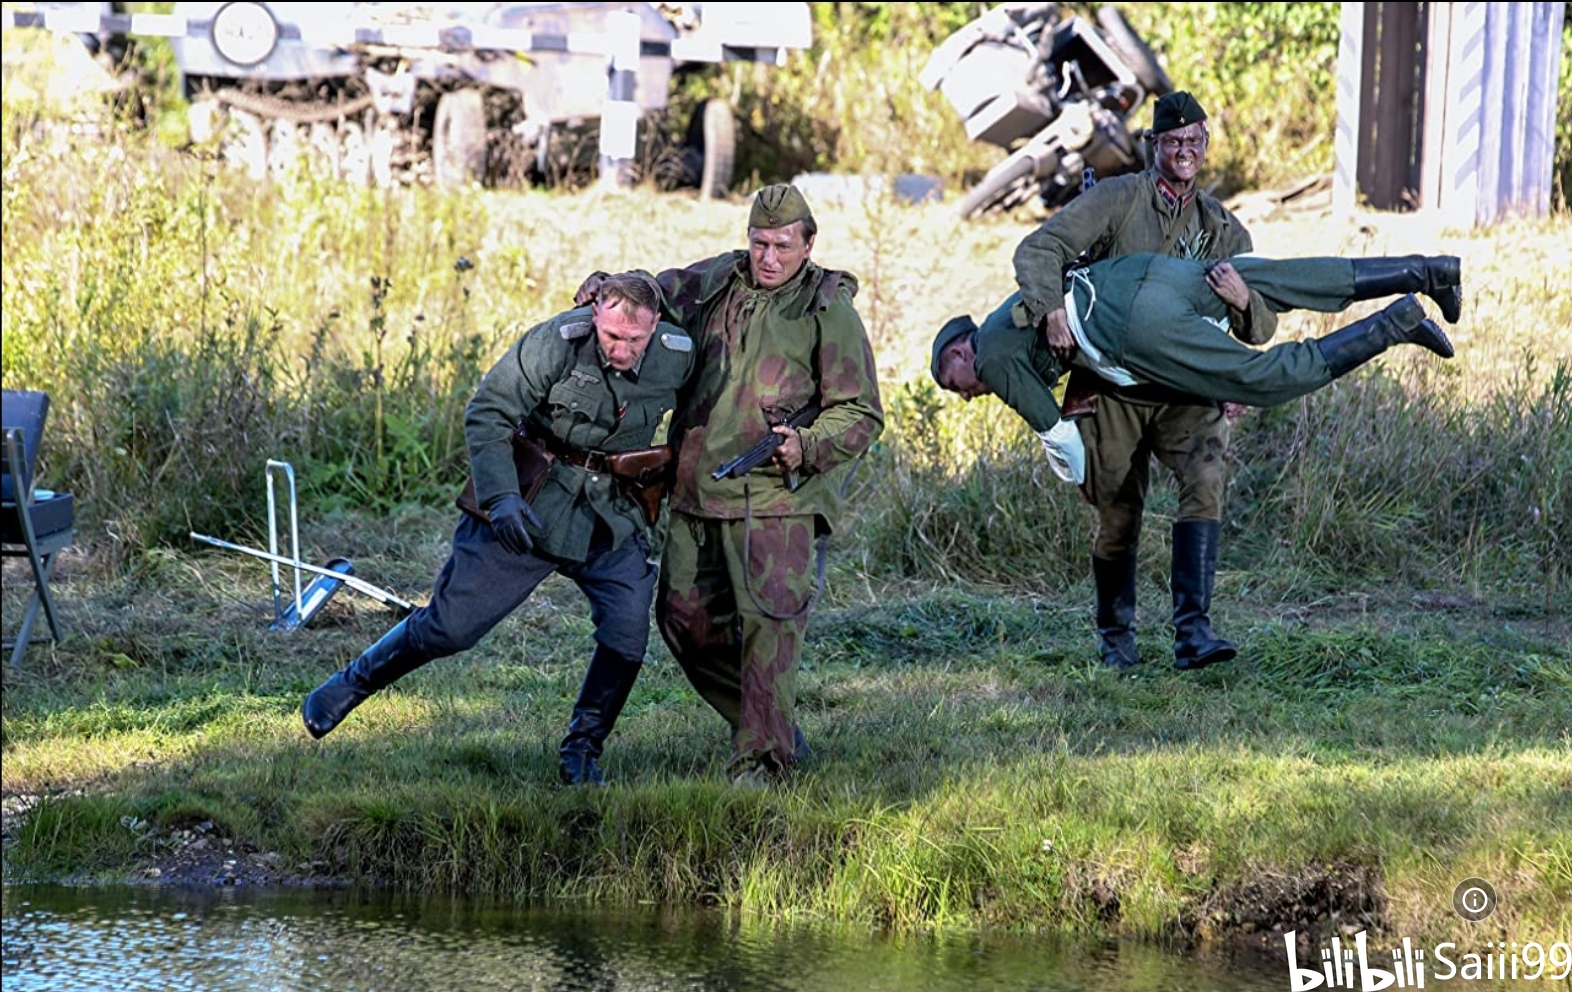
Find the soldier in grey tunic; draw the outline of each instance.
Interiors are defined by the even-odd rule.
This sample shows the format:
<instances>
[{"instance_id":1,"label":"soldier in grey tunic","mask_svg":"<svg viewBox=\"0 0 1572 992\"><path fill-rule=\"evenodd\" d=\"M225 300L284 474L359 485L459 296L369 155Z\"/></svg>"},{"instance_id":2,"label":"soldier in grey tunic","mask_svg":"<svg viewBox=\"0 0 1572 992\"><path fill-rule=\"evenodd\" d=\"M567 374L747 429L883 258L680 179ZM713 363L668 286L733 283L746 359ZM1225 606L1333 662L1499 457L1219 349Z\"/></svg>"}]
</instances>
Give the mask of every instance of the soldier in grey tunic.
<instances>
[{"instance_id":1,"label":"soldier in grey tunic","mask_svg":"<svg viewBox=\"0 0 1572 992\"><path fill-rule=\"evenodd\" d=\"M489 525L470 513L462 516L430 599L308 696L303 707L304 723L313 737L325 736L368 696L432 660L467 650L527 599L539 583L555 571L576 583L589 599L596 646L560 752L560 777L565 784L600 784L602 776L597 759L635 681L646 652L656 571L651 562L645 513L605 468L607 455L647 447L695 365L692 341L682 329L658 320L660 299L652 276L626 272L603 280L596 303L567 311L529 329L487 374L466 410L465 431L477 501L488 512ZM521 493L511 438L521 424L557 456L532 507Z\"/></svg>"},{"instance_id":2,"label":"soldier in grey tunic","mask_svg":"<svg viewBox=\"0 0 1572 992\"><path fill-rule=\"evenodd\" d=\"M1211 269L1219 264L1145 253L1114 257L1070 272L1064 302L1077 347L1070 363L1057 358L1037 330L1020 319L1019 292L1006 299L979 328L969 315L955 318L943 325L933 342L931 373L938 385L965 398L996 394L1037 432L1050 460L1062 476L1073 476L1078 432L1061 418L1052 388L1073 363L1122 385L1154 383L1210 399L1268 407L1319 389L1400 343L1417 344L1447 359L1454 355L1451 342L1411 292L1384 309L1322 337L1257 349L1234 340L1227 332L1228 305L1211 286ZM1369 284L1361 267L1390 272L1396 259L1305 258L1281 260L1238 255L1228 264L1275 313L1295 309L1338 313L1357 301L1391 294L1397 287ZM1454 256L1416 260L1411 289L1444 295L1460 286L1460 263Z\"/></svg>"}]
</instances>

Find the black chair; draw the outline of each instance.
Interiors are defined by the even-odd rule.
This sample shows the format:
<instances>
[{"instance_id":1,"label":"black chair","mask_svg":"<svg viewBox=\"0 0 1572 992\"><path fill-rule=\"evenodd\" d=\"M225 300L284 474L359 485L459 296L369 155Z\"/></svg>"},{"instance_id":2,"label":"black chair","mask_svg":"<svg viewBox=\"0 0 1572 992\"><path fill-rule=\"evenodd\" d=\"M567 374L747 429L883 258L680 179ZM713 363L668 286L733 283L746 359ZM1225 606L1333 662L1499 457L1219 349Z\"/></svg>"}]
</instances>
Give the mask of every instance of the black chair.
<instances>
[{"instance_id":1,"label":"black chair","mask_svg":"<svg viewBox=\"0 0 1572 992\"><path fill-rule=\"evenodd\" d=\"M3 476L0 480L0 550L4 557L28 556L35 585L16 637L5 639L3 647L11 649L12 666L19 666L28 644L41 605L47 618L51 640L58 642L63 637L48 583L57 552L71 545L74 537L74 515L72 494L34 489L34 476L48 408L48 396L44 392L4 390L0 410L0 424L3 428Z\"/></svg>"}]
</instances>

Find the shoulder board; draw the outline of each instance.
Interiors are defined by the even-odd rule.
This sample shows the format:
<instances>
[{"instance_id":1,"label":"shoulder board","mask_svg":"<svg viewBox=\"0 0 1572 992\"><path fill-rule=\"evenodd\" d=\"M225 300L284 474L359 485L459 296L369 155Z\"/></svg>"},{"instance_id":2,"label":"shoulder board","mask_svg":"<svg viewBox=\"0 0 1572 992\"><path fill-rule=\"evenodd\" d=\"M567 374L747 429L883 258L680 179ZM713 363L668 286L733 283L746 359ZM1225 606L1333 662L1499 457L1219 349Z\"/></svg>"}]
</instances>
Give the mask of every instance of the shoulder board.
<instances>
[{"instance_id":1,"label":"shoulder board","mask_svg":"<svg viewBox=\"0 0 1572 992\"><path fill-rule=\"evenodd\" d=\"M663 346L669 350L677 352L690 352L693 348L692 338L685 334L667 332L660 335L660 340Z\"/></svg>"},{"instance_id":2,"label":"shoulder board","mask_svg":"<svg viewBox=\"0 0 1572 992\"><path fill-rule=\"evenodd\" d=\"M559 331L563 339L570 341L581 339L591 334L595 328L591 321L586 320L567 322L560 325Z\"/></svg>"}]
</instances>

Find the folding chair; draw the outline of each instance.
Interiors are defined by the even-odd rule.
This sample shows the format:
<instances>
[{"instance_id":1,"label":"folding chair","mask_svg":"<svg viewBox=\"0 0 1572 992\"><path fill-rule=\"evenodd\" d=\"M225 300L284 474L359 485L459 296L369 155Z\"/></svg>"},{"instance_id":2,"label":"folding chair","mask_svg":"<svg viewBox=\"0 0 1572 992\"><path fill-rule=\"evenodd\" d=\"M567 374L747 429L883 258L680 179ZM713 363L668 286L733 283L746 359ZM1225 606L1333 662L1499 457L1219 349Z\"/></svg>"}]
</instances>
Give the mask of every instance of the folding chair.
<instances>
[{"instance_id":1,"label":"folding chair","mask_svg":"<svg viewBox=\"0 0 1572 992\"><path fill-rule=\"evenodd\" d=\"M11 665L18 666L31 640L32 630L41 605L49 625L50 639L57 642L63 637L48 583L57 552L72 544L74 533L73 495L34 489L33 482L49 399L44 392L4 390L0 413L3 429L3 476L0 480L0 550L4 557L28 556L35 584L16 638L6 638L3 646L12 650Z\"/></svg>"}]
</instances>

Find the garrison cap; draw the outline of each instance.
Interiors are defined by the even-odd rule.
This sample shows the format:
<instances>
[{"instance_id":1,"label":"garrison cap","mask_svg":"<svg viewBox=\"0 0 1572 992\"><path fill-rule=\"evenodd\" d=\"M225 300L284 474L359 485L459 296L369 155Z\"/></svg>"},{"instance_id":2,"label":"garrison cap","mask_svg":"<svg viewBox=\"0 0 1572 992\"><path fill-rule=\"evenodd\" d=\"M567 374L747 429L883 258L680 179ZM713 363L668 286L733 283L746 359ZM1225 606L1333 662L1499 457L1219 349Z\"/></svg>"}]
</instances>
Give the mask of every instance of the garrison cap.
<instances>
[{"instance_id":1,"label":"garrison cap","mask_svg":"<svg viewBox=\"0 0 1572 992\"><path fill-rule=\"evenodd\" d=\"M1151 133L1159 134L1206 120L1207 114L1193 95L1186 91L1176 91L1165 94L1156 102Z\"/></svg>"},{"instance_id":2,"label":"garrison cap","mask_svg":"<svg viewBox=\"0 0 1572 992\"><path fill-rule=\"evenodd\" d=\"M970 315L962 315L951 319L941 327L933 342L930 372L936 384L940 379L941 354L950 344L966 334L977 330L977 326Z\"/></svg>"},{"instance_id":3,"label":"garrison cap","mask_svg":"<svg viewBox=\"0 0 1572 992\"><path fill-rule=\"evenodd\" d=\"M812 215L805 197L794 185L782 183L764 187L756 194L749 218L748 227L762 229L776 229L798 221L807 221L812 225Z\"/></svg>"}]
</instances>

